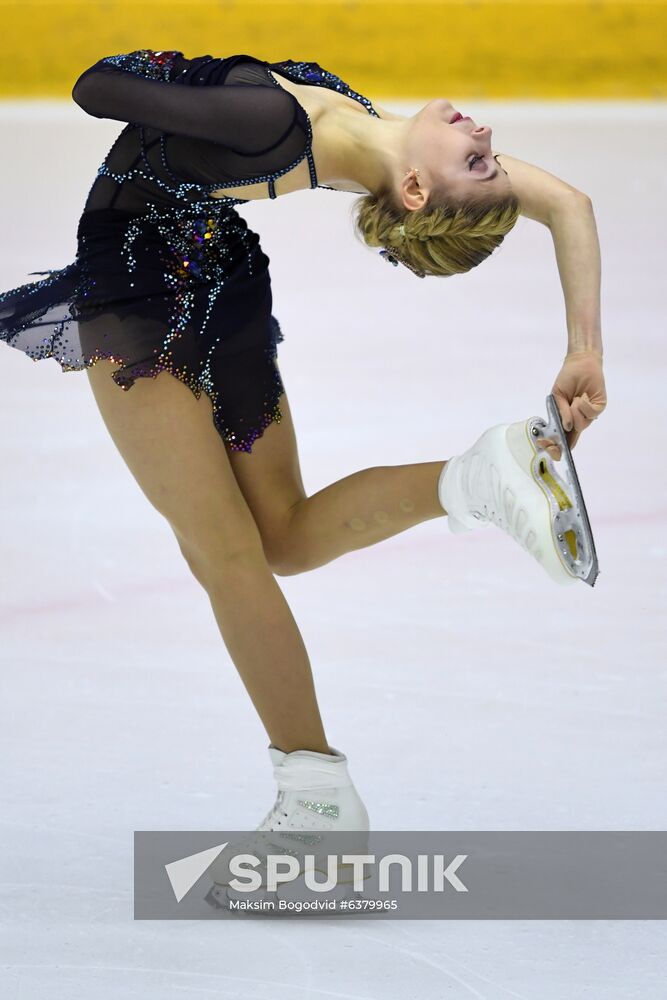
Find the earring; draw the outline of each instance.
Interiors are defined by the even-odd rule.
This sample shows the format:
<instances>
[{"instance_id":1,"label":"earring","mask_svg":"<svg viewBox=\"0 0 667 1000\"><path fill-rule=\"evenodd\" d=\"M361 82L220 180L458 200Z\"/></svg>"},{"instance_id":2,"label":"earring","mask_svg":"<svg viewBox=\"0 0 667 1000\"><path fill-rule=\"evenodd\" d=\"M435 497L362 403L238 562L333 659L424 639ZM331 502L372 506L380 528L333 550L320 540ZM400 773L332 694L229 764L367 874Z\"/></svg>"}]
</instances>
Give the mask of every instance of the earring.
<instances>
[{"instance_id":1,"label":"earring","mask_svg":"<svg viewBox=\"0 0 667 1000\"><path fill-rule=\"evenodd\" d=\"M420 172L419 169L415 168L410 168L407 172L406 170L406 175L407 175L413 171L414 171L418 176Z\"/></svg>"}]
</instances>

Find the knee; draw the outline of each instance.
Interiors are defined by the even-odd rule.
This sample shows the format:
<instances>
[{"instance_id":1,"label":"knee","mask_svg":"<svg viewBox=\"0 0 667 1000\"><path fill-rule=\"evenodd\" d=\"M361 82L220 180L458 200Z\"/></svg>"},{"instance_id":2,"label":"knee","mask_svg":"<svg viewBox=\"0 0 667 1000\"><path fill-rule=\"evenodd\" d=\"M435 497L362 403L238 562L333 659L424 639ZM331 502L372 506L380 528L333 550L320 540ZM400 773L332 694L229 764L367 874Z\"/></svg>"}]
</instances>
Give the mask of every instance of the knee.
<instances>
[{"instance_id":1,"label":"knee","mask_svg":"<svg viewBox=\"0 0 667 1000\"><path fill-rule=\"evenodd\" d=\"M275 576L290 576L305 572L313 566L305 547L300 542L299 533L293 530L293 517L297 505L294 505L280 515L274 514L269 522L265 520L258 523L264 553L271 571Z\"/></svg>"},{"instance_id":2,"label":"knee","mask_svg":"<svg viewBox=\"0 0 667 1000\"><path fill-rule=\"evenodd\" d=\"M285 539L266 538L264 542L264 549L269 567L274 575L283 577L296 575L307 571L311 566L306 554Z\"/></svg>"},{"instance_id":3,"label":"knee","mask_svg":"<svg viewBox=\"0 0 667 1000\"><path fill-rule=\"evenodd\" d=\"M209 545L194 542L176 535L180 550L192 574L205 590L209 591L219 584L229 583L235 577L265 571L269 568L265 554L260 543L253 540L225 546L213 543Z\"/></svg>"},{"instance_id":4,"label":"knee","mask_svg":"<svg viewBox=\"0 0 667 1000\"><path fill-rule=\"evenodd\" d=\"M307 563L293 559L291 560L282 559L279 561L270 561L269 565L274 575L283 577L296 575L305 572L311 568Z\"/></svg>"}]
</instances>

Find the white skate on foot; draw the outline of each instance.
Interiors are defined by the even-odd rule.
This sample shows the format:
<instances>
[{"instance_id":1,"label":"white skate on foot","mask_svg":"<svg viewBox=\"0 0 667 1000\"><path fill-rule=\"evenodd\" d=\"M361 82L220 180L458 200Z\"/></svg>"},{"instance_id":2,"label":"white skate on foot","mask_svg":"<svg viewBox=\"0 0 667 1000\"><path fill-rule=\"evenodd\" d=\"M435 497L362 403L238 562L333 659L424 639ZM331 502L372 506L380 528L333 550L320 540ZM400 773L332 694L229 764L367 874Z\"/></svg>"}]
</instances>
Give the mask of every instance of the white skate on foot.
<instances>
[{"instance_id":1,"label":"white skate on foot","mask_svg":"<svg viewBox=\"0 0 667 1000\"><path fill-rule=\"evenodd\" d=\"M350 778L345 755L332 747L330 755L302 749L287 753L269 745L269 752L278 789L276 801L252 836L240 843L230 845L234 853L251 853L264 862L268 854L284 854L299 858L302 879L306 868L313 867L319 872L318 881L324 881L327 871L326 849L322 858L318 858L318 846L324 839L323 834L337 830L358 832L358 837L346 839L345 844L350 853L366 853L369 822L367 811ZM270 892L266 887L266 870L257 869L262 875L262 890L255 890L251 894L233 889L230 884L232 877L226 855L221 855L212 865L209 871L214 884L206 899L210 904L228 908L230 900L258 899L276 899L281 892ZM340 865L337 872L339 896L351 895L352 867Z\"/></svg>"},{"instance_id":2,"label":"white skate on foot","mask_svg":"<svg viewBox=\"0 0 667 1000\"><path fill-rule=\"evenodd\" d=\"M550 395L547 399L548 422L537 417L510 425L499 425L486 431L467 452L450 460L443 469L438 486L439 501L448 513L450 531L457 532L492 523L504 530L538 561L545 571L558 583L567 584L579 579L593 586L598 574L598 565L593 538L576 472L554 397ZM560 477L549 454L540 443L546 439L554 440L560 446L567 479Z\"/></svg>"}]
</instances>

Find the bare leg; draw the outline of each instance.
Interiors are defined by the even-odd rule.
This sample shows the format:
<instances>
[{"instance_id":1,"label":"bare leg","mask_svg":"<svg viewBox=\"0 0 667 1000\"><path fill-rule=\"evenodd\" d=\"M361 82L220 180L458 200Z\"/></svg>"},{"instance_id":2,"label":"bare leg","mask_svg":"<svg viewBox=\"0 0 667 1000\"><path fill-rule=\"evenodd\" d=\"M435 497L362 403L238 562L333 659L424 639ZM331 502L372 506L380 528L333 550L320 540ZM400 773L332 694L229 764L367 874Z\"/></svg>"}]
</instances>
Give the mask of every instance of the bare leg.
<instances>
[{"instance_id":1,"label":"bare leg","mask_svg":"<svg viewBox=\"0 0 667 1000\"><path fill-rule=\"evenodd\" d=\"M292 506L290 518L283 529L282 544L286 554L285 563L294 565L294 572L302 572L325 564L347 552L369 546L406 530L424 521L447 515L438 500L437 485L444 461L408 465L375 467L357 472L328 486L312 496L301 499Z\"/></svg>"},{"instance_id":2,"label":"bare leg","mask_svg":"<svg viewBox=\"0 0 667 1000\"><path fill-rule=\"evenodd\" d=\"M379 466L356 472L330 485L311 496L307 496L301 473L296 432L287 393L280 396L281 422L271 424L255 443L251 454L227 451L235 477L258 526L274 572L282 576L294 575L318 567L350 551L372 545L425 521L446 515L438 499L437 484L445 460L398 466Z\"/></svg>"},{"instance_id":3,"label":"bare leg","mask_svg":"<svg viewBox=\"0 0 667 1000\"><path fill-rule=\"evenodd\" d=\"M286 752L301 749L330 752L317 704L310 663L300 632L264 553L257 526L232 473L223 443L213 424L210 400L203 392L199 400L177 378L166 372L154 378L141 378L125 393L111 379L114 362L100 361L86 372L102 417L123 458L147 498L169 522L191 570L206 591L225 644L273 744Z\"/></svg>"},{"instance_id":4,"label":"bare leg","mask_svg":"<svg viewBox=\"0 0 667 1000\"><path fill-rule=\"evenodd\" d=\"M207 592L215 618L228 651L274 746L288 753L297 749L309 749L324 753L330 753L317 703L310 661L300 632L285 598L265 558L261 555L255 561L241 558L231 572L215 572L210 580L200 579Z\"/></svg>"}]
</instances>

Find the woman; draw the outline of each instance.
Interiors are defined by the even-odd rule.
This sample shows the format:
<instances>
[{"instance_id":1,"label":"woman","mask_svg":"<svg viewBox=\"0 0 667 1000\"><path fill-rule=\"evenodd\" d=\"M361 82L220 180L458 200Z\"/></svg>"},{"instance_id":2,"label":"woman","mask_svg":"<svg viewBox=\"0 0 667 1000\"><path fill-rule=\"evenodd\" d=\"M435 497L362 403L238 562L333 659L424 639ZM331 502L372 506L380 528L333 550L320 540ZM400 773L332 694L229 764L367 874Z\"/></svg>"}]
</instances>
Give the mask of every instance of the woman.
<instances>
[{"instance_id":1,"label":"woman","mask_svg":"<svg viewBox=\"0 0 667 1000\"><path fill-rule=\"evenodd\" d=\"M292 418L275 356L282 333L272 313L268 257L233 205L317 186L361 194L356 229L367 243L420 276L449 276L478 266L502 241L521 213L551 227L567 306L569 351L553 388L571 445L605 406L599 314L599 252L591 203L586 196L546 172L491 150L491 129L463 116L445 99L431 100L413 117L390 114L315 63L268 63L247 55L187 59L178 51L141 50L100 60L77 79L72 97L87 113L127 123L99 169L79 223L77 261L0 297L0 336L35 359L53 356L66 371L85 368L106 427L146 497L171 525L186 562L208 594L222 636L269 736L279 796L258 829L368 829L367 811L350 778L345 756L326 741L304 643L274 575L298 574L448 512L454 529L492 521L509 531L559 583L572 580L554 548L549 503L527 471L526 421L487 432L469 451L453 460L362 470L308 498L303 490ZM493 469L523 517L522 525L504 522L467 469L476 462ZM558 455L558 446L544 442L544 454ZM390 516L373 518L378 507Z\"/></svg>"}]
</instances>

